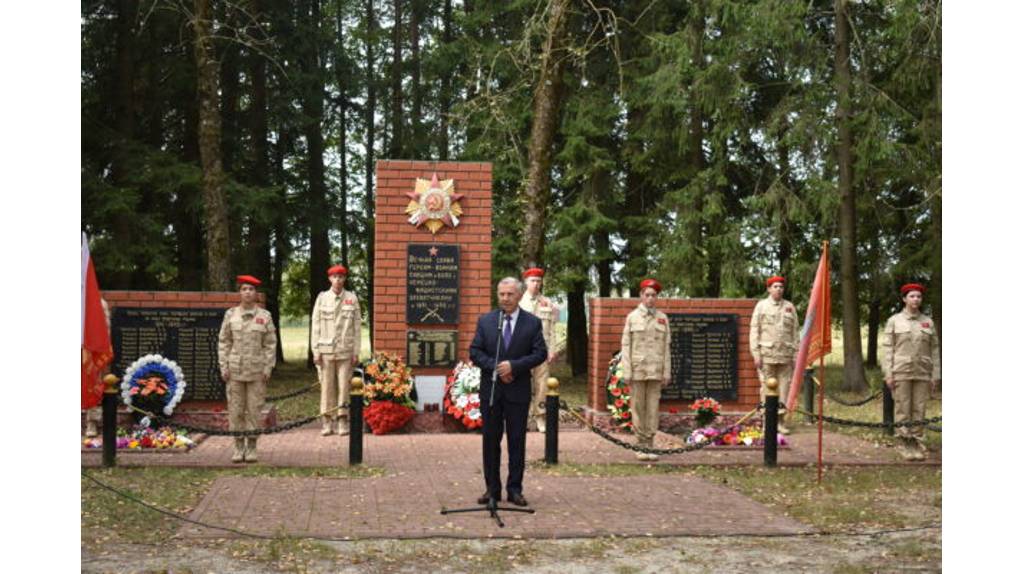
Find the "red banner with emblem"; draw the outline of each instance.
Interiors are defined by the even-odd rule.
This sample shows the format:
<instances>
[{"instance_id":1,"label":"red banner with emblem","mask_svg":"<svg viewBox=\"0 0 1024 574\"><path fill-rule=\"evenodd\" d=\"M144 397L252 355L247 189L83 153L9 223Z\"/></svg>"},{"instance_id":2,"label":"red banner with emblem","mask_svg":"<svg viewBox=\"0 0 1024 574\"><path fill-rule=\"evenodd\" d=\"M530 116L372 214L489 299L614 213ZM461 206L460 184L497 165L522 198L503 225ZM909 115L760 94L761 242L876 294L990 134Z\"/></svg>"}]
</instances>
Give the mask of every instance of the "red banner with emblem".
<instances>
[{"instance_id":1,"label":"red banner with emblem","mask_svg":"<svg viewBox=\"0 0 1024 574\"><path fill-rule=\"evenodd\" d=\"M827 241L823 246L823 250L813 285L807 313L801 335L801 341L789 390L789 395L786 399L786 409L794 410L801 388L805 368L815 361L831 352L831 288L829 278L829 257Z\"/></svg>"},{"instance_id":2,"label":"red banner with emblem","mask_svg":"<svg viewBox=\"0 0 1024 574\"><path fill-rule=\"evenodd\" d=\"M103 384L99 376L113 359L113 350L94 267L89 251L87 238L83 232L82 239L82 321L81 354L82 358L81 373L81 408L86 409L100 405L103 394Z\"/></svg>"}]
</instances>

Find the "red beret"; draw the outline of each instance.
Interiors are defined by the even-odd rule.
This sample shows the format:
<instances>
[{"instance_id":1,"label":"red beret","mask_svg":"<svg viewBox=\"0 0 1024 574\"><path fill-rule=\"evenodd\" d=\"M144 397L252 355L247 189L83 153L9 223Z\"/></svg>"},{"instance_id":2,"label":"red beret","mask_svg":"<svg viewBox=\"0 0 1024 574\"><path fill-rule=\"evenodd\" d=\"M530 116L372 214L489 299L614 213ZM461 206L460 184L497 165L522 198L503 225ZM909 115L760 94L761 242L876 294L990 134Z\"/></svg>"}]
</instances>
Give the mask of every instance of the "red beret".
<instances>
[{"instance_id":1,"label":"red beret","mask_svg":"<svg viewBox=\"0 0 1024 574\"><path fill-rule=\"evenodd\" d=\"M252 285L255 287L261 285L261 281L255 277L250 275L239 275L235 278L238 285L247 284Z\"/></svg>"},{"instance_id":2,"label":"red beret","mask_svg":"<svg viewBox=\"0 0 1024 574\"><path fill-rule=\"evenodd\" d=\"M340 265L335 265L331 267L327 270L327 276L329 277L336 274L347 275L347 270L344 266Z\"/></svg>"},{"instance_id":3,"label":"red beret","mask_svg":"<svg viewBox=\"0 0 1024 574\"><path fill-rule=\"evenodd\" d=\"M537 267L533 267L528 269L523 272L523 278L536 277L543 277L545 273L543 269Z\"/></svg>"},{"instance_id":4,"label":"red beret","mask_svg":"<svg viewBox=\"0 0 1024 574\"><path fill-rule=\"evenodd\" d=\"M640 291L643 292L647 287L653 288L656 292L661 293L662 287L658 281L654 279L644 279L640 284Z\"/></svg>"},{"instance_id":5,"label":"red beret","mask_svg":"<svg viewBox=\"0 0 1024 574\"><path fill-rule=\"evenodd\" d=\"M785 278L781 276L772 276L766 280L766 287L769 288L775 283L779 282L785 284Z\"/></svg>"},{"instance_id":6,"label":"red beret","mask_svg":"<svg viewBox=\"0 0 1024 574\"><path fill-rule=\"evenodd\" d=\"M923 295L926 289L923 285L916 283L909 283L902 286L900 290L901 295L905 295L911 291L919 291Z\"/></svg>"}]
</instances>

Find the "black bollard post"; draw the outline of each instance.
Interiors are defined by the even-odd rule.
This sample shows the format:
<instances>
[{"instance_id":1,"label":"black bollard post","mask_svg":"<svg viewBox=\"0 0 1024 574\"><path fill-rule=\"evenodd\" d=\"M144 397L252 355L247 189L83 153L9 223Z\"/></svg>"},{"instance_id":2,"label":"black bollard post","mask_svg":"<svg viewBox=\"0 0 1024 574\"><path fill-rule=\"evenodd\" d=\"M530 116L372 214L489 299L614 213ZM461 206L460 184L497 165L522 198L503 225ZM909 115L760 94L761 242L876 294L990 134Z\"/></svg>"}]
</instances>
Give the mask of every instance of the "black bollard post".
<instances>
[{"instance_id":1,"label":"black bollard post","mask_svg":"<svg viewBox=\"0 0 1024 574\"><path fill-rule=\"evenodd\" d=\"M765 419L764 430L764 465L768 467L776 467L777 461L778 409L779 405L778 386L778 381L773 377L768 379L765 383L766 390L765 395L765 411L764 415Z\"/></svg>"},{"instance_id":2,"label":"black bollard post","mask_svg":"<svg viewBox=\"0 0 1024 574\"><path fill-rule=\"evenodd\" d=\"M108 373L103 379L105 386L102 402L102 424L103 466L107 468L116 466L116 446L118 391L118 377Z\"/></svg>"},{"instance_id":3,"label":"black bollard post","mask_svg":"<svg viewBox=\"0 0 1024 574\"><path fill-rule=\"evenodd\" d=\"M804 397L804 409L808 414L804 415L807 422L814 422L816 419L813 414L815 411L815 388L816 384L813 376L815 372L813 368L805 369L803 385Z\"/></svg>"},{"instance_id":4,"label":"black bollard post","mask_svg":"<svg viewBox=\"0 0 1024 574\"><path fill-rule=\"evenodd\" d=\"M362 464L363 452L363 381L361 377L353 377L351 384L349 414L350 433L349 458L349 462L350 466Z\"/></svg>"},{"instance_id":5,"label":"black bollard post","mask_svg":"<svg viewBox=\"0 0 1024 574\"><path fill-rule=\"evenodd\" d=\"M556 378L552 377L547 379L546 383L548 390L546 395L545 412L546 421L545 440L545 462L548 464L558 464L559 404L558 388L559 384Z\"/></svg>"},{"instance_id":6,"label":"black bollard post","mask_svg":"<svg viewBox=\"0 0 1024 574\"><path fill-rule=\"evenodd\" d=\"M894 434L894 400L890 388L883 381L883 417L884 431L886 435L893 436Z\"/></svg>"}]
</instances>

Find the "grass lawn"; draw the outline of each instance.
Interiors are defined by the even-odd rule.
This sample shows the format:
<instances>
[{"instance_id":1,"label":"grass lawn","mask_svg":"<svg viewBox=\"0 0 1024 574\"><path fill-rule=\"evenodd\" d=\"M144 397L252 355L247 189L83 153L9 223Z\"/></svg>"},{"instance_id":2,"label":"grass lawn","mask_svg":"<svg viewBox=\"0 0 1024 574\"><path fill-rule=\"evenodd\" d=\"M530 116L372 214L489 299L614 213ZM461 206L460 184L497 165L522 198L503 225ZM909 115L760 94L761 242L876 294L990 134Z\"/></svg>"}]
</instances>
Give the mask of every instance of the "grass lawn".
<instances>
[{"instance_id":1,"label":"grass lawn","mask_svg":"<svg viewBox=\"0 0 1024 574\"><path fill-rule=\"evenodd\" d=\"M821 485L817 485L817 469L812 467L782 467L770 469L762 466L738 467L718 467L710 466L684 467L664 465L647 466L631 464L581 464L563 463L553 466L533 461L529 471L562 476L601 477L644 476L655 474L696 476L737 491L796 519L826 530L860 530L874 528L901 528L931 525L941 520L941 467L834 467L827 469Z\"/></svg>"}]
</instances>

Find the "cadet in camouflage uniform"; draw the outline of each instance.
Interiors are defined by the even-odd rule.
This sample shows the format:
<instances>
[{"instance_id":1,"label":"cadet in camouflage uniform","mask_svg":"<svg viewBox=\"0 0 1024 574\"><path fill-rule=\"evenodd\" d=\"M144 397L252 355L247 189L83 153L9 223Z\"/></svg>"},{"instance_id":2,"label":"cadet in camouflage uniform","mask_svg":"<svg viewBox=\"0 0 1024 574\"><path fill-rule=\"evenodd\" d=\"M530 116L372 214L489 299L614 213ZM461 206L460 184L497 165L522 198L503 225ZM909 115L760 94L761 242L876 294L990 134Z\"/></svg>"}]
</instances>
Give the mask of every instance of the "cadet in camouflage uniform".
<instances>
[{"instance_id":1,"label":"cadet in camouflage uniform","mask_svg":"<svg viewBox=\"0 0 1024 574\"><path fill-rule=\"evenodd\" d=\"M326 271L332 287L320 293L316 300L311 319L314 362L320 367L321 399L320 409L324 414L321 435L326 436L336 432L340 435L349 435L348 406L337 408L348 404L350 396L350 384L354 365L358 362L361 344L361 315L359 301L353 292L344 290L348 270L341 265L334 265Z\"/></svg>"},{"instance_id":2,"label":"cadet in camouflage uniform","mask_svg":"<svg viewBox=\"0 0 1024 574\"><path fill-rule=\"evenodd\" d=\"M544 270L536 267L527 270L522 274L526 287L526 293L519 302L520 308L536 316L541 320L543 337L549 351L547 360L536 367L532 371L532 397L529 416L534 419L539 432L544 433L546 428L545 410L547 389L546 382L550 373L550 363L555 360L557 354L554 350L554 343L555 325L558 320L558 310L550 300L541 294Z\"/></svg>"},{"instance_id":3,"label":"cadet in camouflage uniform","mask_svg":"<svg viewBox=\"0 0 1024 574\"><path fill-rule=\"evenodd\" d=\"M670 381L671 374L670 351L671 337L667 315L655 308L658 295L663 287L654 279L646 279L640 283L641 303L627 316L621 342L621 362L624 380L628 382L632 395L630 410L634 432L639 446L653 447L653 440L659 425L659 407L661 391ZM638 452L636 456L640 460L658 460L658 455Z\"/></svg>"},{"instance_id":4,"label":"cadet in camouflage uniform","mask_svg":"<svg viewBox=\"0 0 1024 574\"><path fill-rule=\"evenodd\" d=\"M765 399L764 383L768 378L775 377L779 384L780 405L785 403L793 375L795 362L800 340L800 323L794 305L783 298L785 279L779 276L774 276L765 281L769 296L758 302L752 314L749 339L750 349L761 382L760 399L763 403ZM785 413L780 413L778 420L778 431L783 434L789 434L789 429L784 426Z\"/></svg>"},{"instance_id":5,"label":"cadet in camouflage uniform","mask_svg":"<svg viewBox=\"0 0 1024 574\"><path fill-rule=\"evenodd\" d=\"M227 385L227 399L230 431L258 429L266 391L266 386L276 362L276 345L277 337L271 314L256 305L256 288L261 283L257 278L247 275L237 276L241 301L240 305L226 311L219 334L218 357L221 374ZM257 436L235 438L232 462L257 462Z\"/></svg>"},{"instance_id":6,"label":"cadet in camouflage uniform","mask_svg":"<svg viewBox=\"0 0 1024 574\"><path fill-rule=\"evenodd\" d=\"M939 340L934 320L920 312L925 286L915 283L903 285L901 290L904 306L903 310L889 318L885 326L882 342L883 359L882 366L886 384L892 392L895 404L895 422L903 422L924 420L926 403L929 397L929 391L936 392L941 379ZM923 440L923 426L910 427L898 427L897 433L905 445L901 450L901 455L907 460L925 460L927 453Z\"/></svg>"}]
</instances>

